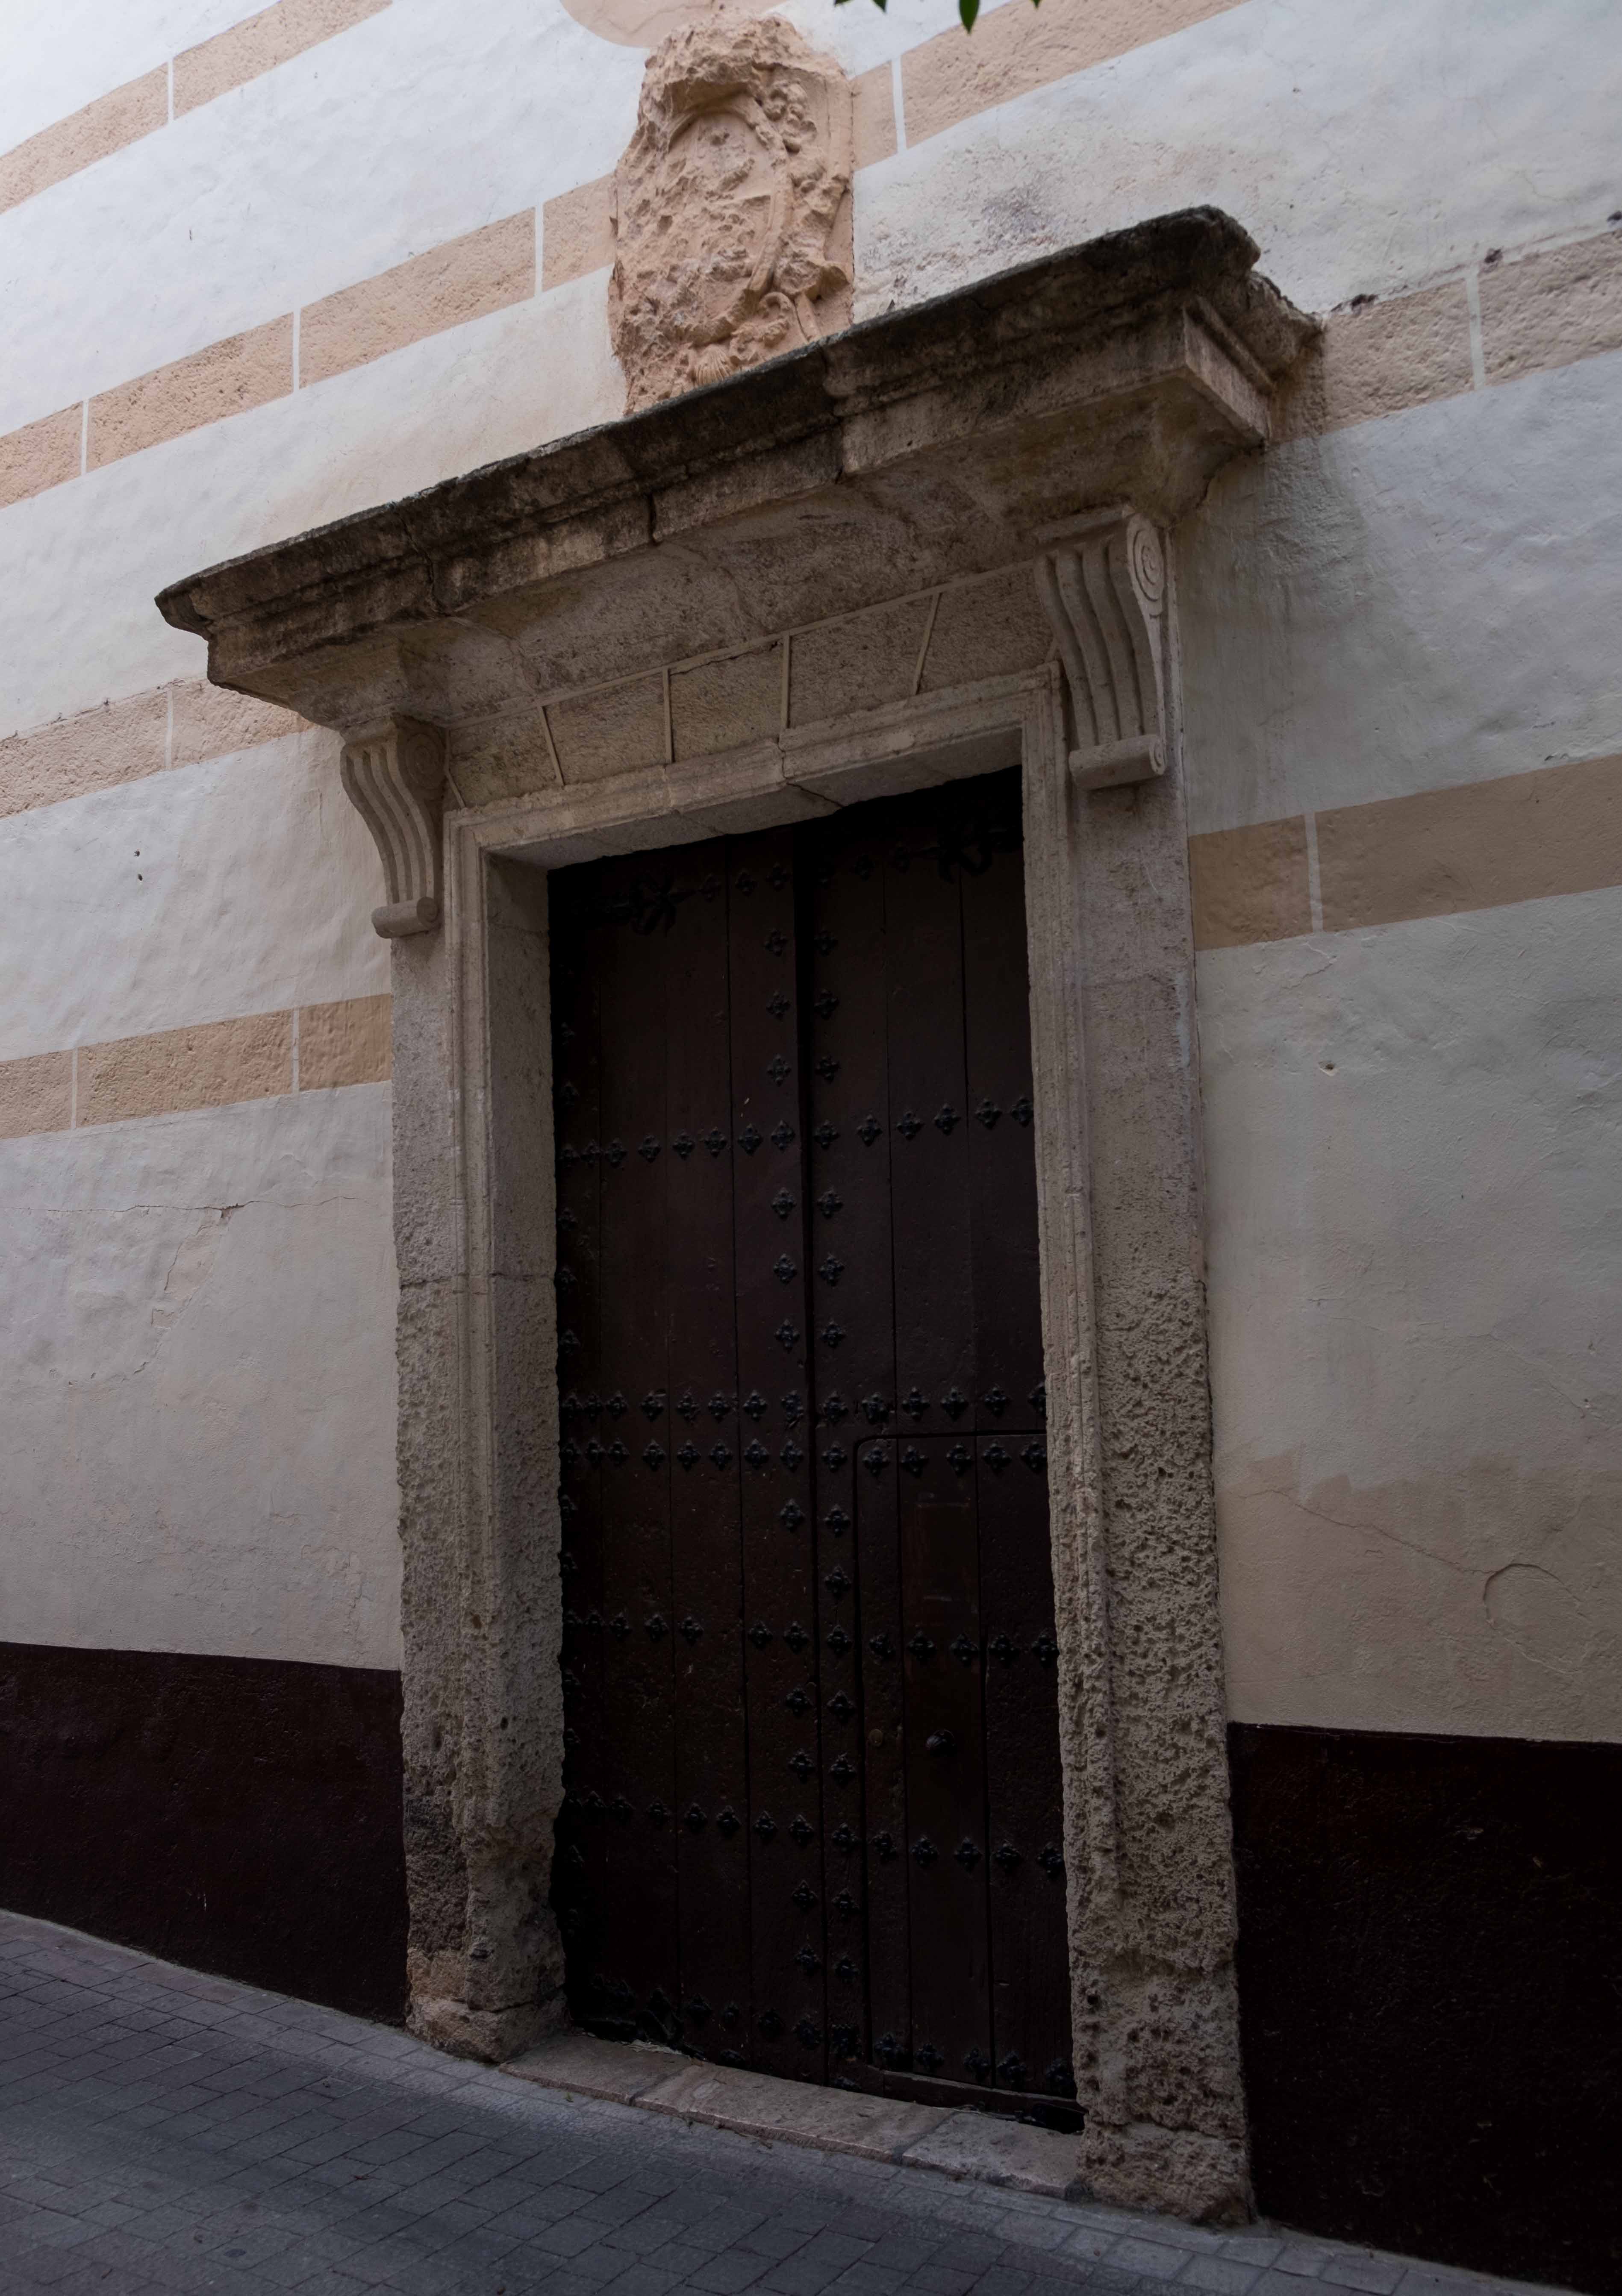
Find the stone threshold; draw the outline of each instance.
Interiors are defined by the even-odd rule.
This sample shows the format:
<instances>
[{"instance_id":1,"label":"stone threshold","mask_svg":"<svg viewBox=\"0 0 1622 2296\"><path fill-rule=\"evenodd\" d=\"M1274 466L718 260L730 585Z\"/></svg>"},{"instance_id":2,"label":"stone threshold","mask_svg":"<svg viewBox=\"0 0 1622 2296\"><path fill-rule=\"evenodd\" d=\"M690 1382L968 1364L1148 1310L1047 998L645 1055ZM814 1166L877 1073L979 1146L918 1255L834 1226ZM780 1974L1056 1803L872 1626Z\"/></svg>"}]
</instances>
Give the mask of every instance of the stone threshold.
<instances>
[{"instance_id":1,"label":"stone threshold","mask_svg":"<svg viewBox=\"0 0 1622 2296\"><path fill-rule=\"evenodd\" d=\"M1062 2200L1090 2197L1077 2173L1077 2139L975 2110L931 2106L721 2067L648 2043L616 2043L573 2031L548 2038L502 2065L507 2074L571 2095L630 2105L756 2138L936 2170L950 2176Z\"/></svg>"}]
</instances>

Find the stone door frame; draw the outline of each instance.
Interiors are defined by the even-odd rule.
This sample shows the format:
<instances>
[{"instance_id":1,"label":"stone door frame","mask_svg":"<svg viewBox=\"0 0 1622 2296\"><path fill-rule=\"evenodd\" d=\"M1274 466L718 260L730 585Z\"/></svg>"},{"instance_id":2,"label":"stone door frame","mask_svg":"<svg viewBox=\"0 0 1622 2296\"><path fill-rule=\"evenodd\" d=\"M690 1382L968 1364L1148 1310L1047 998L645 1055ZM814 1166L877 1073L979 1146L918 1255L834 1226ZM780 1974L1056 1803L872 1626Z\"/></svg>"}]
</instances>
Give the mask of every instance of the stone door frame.
<instances>
[{"instance_id":1,"label":"stone door frame","mask_svg":"<svg viewBox=\"0 0 1622 2296\"><path fill-rule=\"evenodd\" d=\"M1058 660L1038 671L891 707L796 741L788 785L779 758L744 750L705 769L700 812L676 808L666 775L617 778L584 808L576 790L444 815L441 931L393 939L394 1180L400 1272L399 1360L411 2022L427 2037L469 2054L500 2058L562 2020L562 1948L548 1904L552 1825L562 1800L561 1584L546 871L585 858L706 838L1019 763L1022 770L1033 1097L1075 2068L1089 2120L1083 2166L1099 2189L1199 2214L1242 2210L1247 2192L1231 1965L1232 1921L1198 1235L1198 1084L1174 668L1168 661L1162 734L1171 768L1132 786L1089 791L1074 771L1066 676ZM1201 1558L1193 1578L1157 1590L1148 1643L1111 1636L1111 1517L1135 1501L1106 1473L1110 1439L1124 1458L1146 1440L1172 1447L1153 1474L1187 1512L1173 1548ZM1099 1299L1088 1037L1103 1028L1103 1069L1124 1073L1134 1125L1148 1121L1124 1201L1146 1174L1172 1197L1107 1257L1106 1278L1137 1263L1133 1297ZM1172 1702L1185 1730L1176 1840L1194 1872L1123 1874L1123 1833L1141 1833L1166 1785L1163 1746L1119 1741L1118 1706L1165 1708L1154 1636L1185 1677ZM1113 1414L1099 1403L1100 1324L1140 1333L1116 1341L1124 1391Z\"/></svg>"},{"instance_id":2,"label":"stone door frame","mask_svg":"<svg viewBox=\"0 0 1622 2296\"><path fill-rule=\"evenodd\" d=\"M376 839L386 895L373 921L392 944L407 1848L413 2023L446 2046L498 2058L562 2015L562 1948L547 1898L563 1767L545 868L576 859L789 822L848 801L1020 761L1025 777L1027 917L1075 2075L1087 2117L1078 2170L1100 2195L1204 2217L1248 2208L1207 1378L1197 1037L1171 537L1228 461L1265 445L1279 390L1315 329L1256 272L1256 245L1231 219L1205 209L1154 219L809 345L746 373L174 583L158 602L170 623L209 638L210 677L341 731L345 785ZM1019 614L980 623L980 579L1033 586L1045 618L1009 650ZM923 693L938 608L955 631L937 675L965 683ZM868 676L912 603L913 652ZM900 695L838 723L818 714L858 693ZM813 626L813 675L801 711L793 663Z\"/></svg>"}]
</instances>

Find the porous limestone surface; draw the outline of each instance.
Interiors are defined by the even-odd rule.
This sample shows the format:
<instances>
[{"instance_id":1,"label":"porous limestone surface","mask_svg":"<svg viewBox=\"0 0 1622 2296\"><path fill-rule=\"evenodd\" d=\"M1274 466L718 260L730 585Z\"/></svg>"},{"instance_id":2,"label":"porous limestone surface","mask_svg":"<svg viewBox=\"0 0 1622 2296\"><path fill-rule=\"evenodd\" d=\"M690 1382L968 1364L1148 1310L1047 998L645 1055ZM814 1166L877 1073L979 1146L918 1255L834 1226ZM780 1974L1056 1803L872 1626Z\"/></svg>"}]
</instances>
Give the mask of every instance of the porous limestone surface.
<instances>
[{"instance_id":1,"label":"porous limestone surface","mask_svg":"<svg viewBox=\"0 0 1622 2296\"><path fill-rule=\"evenodd\" d=\"M833 300L851 279L831 241L851 189L851 92L838 63L819 54L779 16L759 20L717 9L672 34L651 56L643 81L636 132L615 173L613 210L615 259L608 293L612 340L626 375L628 412L725 376L830 331L850 314Z\"/></svg>"}]
</instances>

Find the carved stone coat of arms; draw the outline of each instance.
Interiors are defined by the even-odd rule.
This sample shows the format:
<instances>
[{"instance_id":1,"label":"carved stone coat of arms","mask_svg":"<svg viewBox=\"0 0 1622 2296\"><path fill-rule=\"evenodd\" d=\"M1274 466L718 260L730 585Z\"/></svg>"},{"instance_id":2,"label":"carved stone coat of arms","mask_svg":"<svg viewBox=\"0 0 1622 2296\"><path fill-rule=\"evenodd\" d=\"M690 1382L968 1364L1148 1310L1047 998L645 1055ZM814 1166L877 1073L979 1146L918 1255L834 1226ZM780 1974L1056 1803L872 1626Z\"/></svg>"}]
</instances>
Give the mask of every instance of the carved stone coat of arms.
<instances>
[{"instance_id":1,"label":"carved stone coat of arms","mask_svg":"<svg viewBox=\"0 0 1622 2296\"><path fill-rule=\"evenodd\" d=\"M648 59L634 136L615 173L615 260L610 290L610 331L627 378L629 413L812 340L848 319L849 270L837 242L847 233L851 164L851 94L839 65L817 55L793 28L776 17L753 21L718 11L673 34Z\"/></svg>"}]
</instances>

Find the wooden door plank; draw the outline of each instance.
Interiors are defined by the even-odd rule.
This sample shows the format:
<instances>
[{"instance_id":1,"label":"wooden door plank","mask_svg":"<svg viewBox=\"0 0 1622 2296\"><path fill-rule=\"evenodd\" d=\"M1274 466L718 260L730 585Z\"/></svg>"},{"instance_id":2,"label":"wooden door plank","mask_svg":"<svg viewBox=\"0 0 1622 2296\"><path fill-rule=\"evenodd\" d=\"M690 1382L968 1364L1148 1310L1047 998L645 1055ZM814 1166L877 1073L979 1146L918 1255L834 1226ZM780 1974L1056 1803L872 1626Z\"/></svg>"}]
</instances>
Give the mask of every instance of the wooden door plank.
<instances>
[{"instance_id":1,"label":"wooden door plank","mask_svg":"<svg viewBox=\"0 0 1622 2296\"><path fill-rule=\"evenodd\" d=\"M673 1812L679 1883L682 2046L723 2062L740 2062L751 2018L747 1740L744 1702L741 1474L737 1380L731 1159L701 1144L730 1123L729 975L724 850L689 848L686 874L695 891L679 906L672 931L647 952L664 975L669 1066L666 1130L656 1149L663 1179L671 1275L669 1393L658 1398L662 1443L674 1453L691 1446L704 1456L671 1475L671 1602L665 1625L673 1655L677 1775ZM690 1399L702 1406L691 1422L670 1406Z\"/></svg>"},{"instance_id":2,"label":"wooden door plank","mask_svg":"<svg viewBox=\"0 0 1622 2296\"><path fill-rule=\"evenodd\" d=\"M887 843L885 879L887 1058L892 1105L891 1154L897 1406L900 1417L919 1434L948 1431L964 1421L976 1389L967 1125L965 1103L961 916L958 882L939 865L937 824L910 809Z\"/></svg>"},{"instance_id":3,"label":"wooden door plank","mask_svg":"<svg viewBox=\"0 0 1622 2296\"><path fill-rule=\"evenodd\" d=\"M650 901L669 897L686 857L656 853L605 865L601 890L608 919L601 934L597 989L600 1041L599 1118L601 1399L604 1676L611 1759L602 1921L605 1952L631 1986L643 2030L671 2038L679 1990L676 1839L672 1827L649 1824L646 1813L676 1799L672 1661L671 1638L648 1636L643 1622L671 1605L671 1463L646 1457L637 1398L668 1388L671 1290L663 1170L636 1152L638 1142L665 1134L668 1019L663 971L647 963L646 937L637 929Z\"/></svg>"},{"instance_id":4,"label":"wooden door plank","mask_svg":"<svg viewBox=\"0 0 1622 2296\"><path fill-rule=\"evenodd\" d=\"M823 1608L823 1714L830 2021L836 2065L848 2079L869 2059L876 2017L893 2042L906 2030L906 1897L893 1865L875 1873L863 1844L902 1829L899 1663L875 1685L876 1647L899 1648L885 1623L894 1604L884 1581L894 1572L894 1520L877 1510L869 1550L855 1464L863 1433L889 1423L894 1395L885 1002L883 844L835 826L802 838L802 946L810 1038L808 1068L817 1518Z\"/></svg>"},{"instance_id":5,"label":"wooden door plank","mask_svg":"<svg viewBox=\"0 0 1622 2296\"><path fill-rule=\"evenodd\" d=\"M810 1440L805 1206L793 838L786 829L729 841L727 849L732 1097L729 1147L733 1173L738 1383L748 1428L742 1488L753 2022L747 2050L749 2062L791 2078L824 2079L827 2062L817 1598Z\"/></svg>"},{"instance_id":6,"label":"wooden door plank","mask_svg":"<svg viewBox=\"0 0 1622 2296\"><path fill-rule=\"evenodd\" d=\"M978 1549L972 1454L964 1471L959 1437L902 1437L897 1441L906 1741L914 2070L931 2076L980 2082L991 2074L990 1964L985 1864L984 1759Z\"/></svg>"},{"instance_id":7,"label":"wooden door plank","mask_svg":"<svg viewBox=\"0 0 1622 2296\"><path fill-rule=\"evenodd\" d=\"M973 1414L964 1423L992 1435L1041 1428L1044 1416L1025 900L1017 775L1015 772L967 786L959 796L953 834L959 853L964 953L964 1021L976 1366Z\"/></svg>"},{"instance_id":8,"label":"wooden door plank","mask_svg":"<svg viewBox=\"0 0 1622 2296\"><path fill-rule=\"evenodd\" d=\"M906 1716L900 1536L894 1441L860 1439L854 1504L860 1565L862 1704L866 1744L865 1882L869 2026L868 2059L882 2073L909 2064L911 2052L910 1933L908 1849L910 1839L906 1797Z\"/></svg>"},{"instance_id":9,"label":"wooden door plank","mask_svg":"<svg viewBox=\"0 0 1622 2296\"><path fill-rule=\"evenodd\" d=\"M564 1611L562 1664L565 1705L564 1788L554 1896L564 1937L570 2011L580 2021L606 2018L617 1975L604 1964L602 1931L593 1916L605 1887L607 1726L603 1674L603 1559L599 1464L586 1455L600 1414L598 1316L599 1193L597 1160L599 1042L597 1009L597 968L588 915L597 897L596 872L554 881L550 889L555 1126L556 1154L561 1554Z\"/></svg>"}]
</instances>

